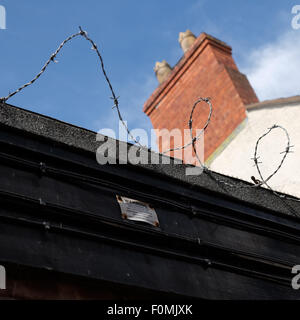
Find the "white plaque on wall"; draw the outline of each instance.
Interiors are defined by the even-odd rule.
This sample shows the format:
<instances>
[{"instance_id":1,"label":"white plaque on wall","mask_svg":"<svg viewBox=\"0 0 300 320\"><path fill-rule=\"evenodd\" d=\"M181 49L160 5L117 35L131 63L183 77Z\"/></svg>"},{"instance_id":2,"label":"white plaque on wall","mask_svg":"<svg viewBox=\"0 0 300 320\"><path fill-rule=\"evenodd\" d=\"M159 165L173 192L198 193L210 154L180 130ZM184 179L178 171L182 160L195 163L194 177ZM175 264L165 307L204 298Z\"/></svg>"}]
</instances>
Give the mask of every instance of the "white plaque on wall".
<instances>
[{"instance_id":1,"label":"white plaque on wall","mask_svg":"<svg viewBox=\"0 0 300 320\"><path fill-rule=\"evenodd\" d=\"M120 206L122 214L123 219L125 219L133 221L142 222L158 227L159 223L157 215L155 209L148 204L140 201L117 195L117 200Z\"/></svg>"}]
</instances>

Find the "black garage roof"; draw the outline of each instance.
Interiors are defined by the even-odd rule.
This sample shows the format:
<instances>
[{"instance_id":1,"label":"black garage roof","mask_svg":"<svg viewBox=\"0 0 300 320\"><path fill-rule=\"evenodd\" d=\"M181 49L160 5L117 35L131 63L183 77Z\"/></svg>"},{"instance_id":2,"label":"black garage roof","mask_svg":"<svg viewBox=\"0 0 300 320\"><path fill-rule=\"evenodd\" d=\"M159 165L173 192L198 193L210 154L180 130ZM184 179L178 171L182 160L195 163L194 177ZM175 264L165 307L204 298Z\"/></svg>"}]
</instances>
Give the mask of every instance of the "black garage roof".
<instances>
[{"instance_id":1,"label":"black garage roof","mask_svg":"<svg viewBox=\"0 0 300 320\"><path fill-rule=\"evenodd\" d=\"M9 105L3 104L0 109L0 264L7 267L8 273L25 268L46 272L50 284L49 272L92 281L100 291L103 281L116 287L126 295L136 288L150 293L209 299L294 299L299 297L297 291L291 288L291 268L299 263L300 241L300 221L296 216L299 211L299 203L281 199L266 189L234 188L221 184L205 172L199 176L186 176L184 164L132 165L99 165L96 160L96 151L100 143L95 140L97 133ZM156 211L159 221L159 227L138 224L123 218L115 195L128 197L149 203ZM214 173L219 179L237 185L246 183L236 179ZM31 272L27 287L34 281L36 272ZM130 145L120 142L125 151ZM117 142L108 138L109 143ZM146 158L151 154L147 149Z\"/></svg>"},{"instance_id":2,"label":"black garage roof","mask_svg":"<svg viewBox=\"0 0 300 320\"><path fill-rule=\"evenodd\" d=\"M158 178L163 177L174 179L174 183L184 183L189 184L191 188L196 187L202 188L209 192L221 194L227 197L241 201L282 214L298 217L300 216L300 202L280 198L267 189L263 188L240 188L239 185L246 186L250 183L235 178L216 173L210 175L205 172L199 176L189 176L185 174L186 165L175 163L173 158L170 164L140 164L134 165L140 169L149 170L149 174L152 174ZM97 133L59 120L7 104L0 104L0 125L4 125L11 128L21 130L27 133L37 135L42 138L48 139L67 146L96 154L96 151L100 144L96 139ZM216 177L226 183L220 183L212 177ZM159 154L155 155L161 159L166 156ZM113 138L108 138L108 142L114 143ZM152 151L147 150L147 155L149 158ZM117 144L126 144L125 142L117 141ZM127 144L127 148L133 145ZM235 185L238 187L232 187L229 185Z\"/></svg>"}]
</instances>

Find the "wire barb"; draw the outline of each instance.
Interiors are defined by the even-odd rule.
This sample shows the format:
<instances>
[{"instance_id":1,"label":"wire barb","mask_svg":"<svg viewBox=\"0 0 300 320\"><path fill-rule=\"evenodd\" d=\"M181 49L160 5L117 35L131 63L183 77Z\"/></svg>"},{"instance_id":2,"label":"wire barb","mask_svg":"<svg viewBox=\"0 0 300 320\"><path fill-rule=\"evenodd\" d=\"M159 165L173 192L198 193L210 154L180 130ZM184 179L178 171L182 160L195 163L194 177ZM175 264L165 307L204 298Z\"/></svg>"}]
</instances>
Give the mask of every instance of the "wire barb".
<instances>
[{"instance_id":1,"label":"wire barb","mask_svg":"<svg viewBox=\"0 0 300 320\"><path fill-rule=\"evenodd\" d=\"M125 122L122 117L119 107L119 103L118 98L115 93L113 89L112 85L107 75L104 65L103 59L97 46L95 42L89 37L87 32L85 31L79 25L79 32L72 35L67 38L62 42L54 53L50 57L46 62L39 73L29 82L25 84L13 92L9 94L5 97L0 98L0 103L5 103L9 99L29 86L35 83L46 70L51 62L59 62L55 59L58 54L66 44L73 39L80 36L84 38L91 43L92 47L96 52L100 62L102 72L108 85L111 92L114 103L113 109L116 109L119 119L126 130L128 135L134 143L140 146L141 145L133 136L129 130Z\"/></svg>"},{"instance_id":2,"label":"wire barb","mask_svg":"<svg viewBox=\"0 0 300 320\"><path fill-rule=\"evenodd\" d=\"M194 104L191 110L190 117L188 121L188 125L190 132L191 141L185 145L162 152L165 154L174 151L181 150L191 145L198 161L204 172L217 182L223 185L234 188L248 188L259 187L264 185L272 191L277 196L281 198L300 202L300 199L299 199L280 194L276 192L269 186L268 182L281 168L288 154L293 152L291 149L290 140L287 130L279 125L274 124L272 127L268 128L268 131L258 138L255 147L254 157L252 159L256 167L261 180L256 179L253 175L251 178L255 185L236 184L232 184L219 178L216 174L204 165L201 161L197 151L196 144L209 125L211 120L213 109L210 97L202 98L201 96ZM110 80L107 74L104 66L104 62L97 45L88 35L89 34L79 26L79 32L73 34L64 40L46 62L39 73L30 81L9 94L5 97L0 97L0 103L3 104L9 99L37 81L46 70L51 62L59 62L54 60L65 45L76 37L82 37L92 45L91 49L95 51L98 57L103 75L111 92L111 98L114 102L113 109L117 109L117 114L122 124L125 128L129 136L134 143L139 146L139 151L143 147L137 139L133 137L122 117L119 106L119 97L116 96ZM263 162L259 161L260 156L257 156L258 148L260 141L274 129L280 129L284 131L287 139L287 145L284 151L279 154L283 154L282 160L277 168L265 180L263 177L259 165ZM201 102L205 102L209 107L209 114L206 122L198 135L194 136L193 133L193 115L196 108ZM39 203L43 204L42 199Z\"/></svg>"},{"instance_id":3,"label":"wire barb","mask_svg":"<svg viewBox=\"0 0 300 320\"><path fill-rule=\"evenodd\" d=\"M182 146L176 148L172 148L163 152L163 154L166 154L171 152L176 151L182 150L190 146L192 146L193 150L198 161L203 170L205 170L205 167L201 160L199 155L196 149L196 145L195 144L200 138L207 128L211 120L213 108L209 98L204 98L200 97L194 104L192 108L188 124L190 132L191 141L188 143ZM192 125L193 121L193 115L196 108L201 102L205 102L209 107L209 114L206 122L203 127L200 131L197 136L194 137L193 133L193 129Z\"/></svg>"}]
</instances>

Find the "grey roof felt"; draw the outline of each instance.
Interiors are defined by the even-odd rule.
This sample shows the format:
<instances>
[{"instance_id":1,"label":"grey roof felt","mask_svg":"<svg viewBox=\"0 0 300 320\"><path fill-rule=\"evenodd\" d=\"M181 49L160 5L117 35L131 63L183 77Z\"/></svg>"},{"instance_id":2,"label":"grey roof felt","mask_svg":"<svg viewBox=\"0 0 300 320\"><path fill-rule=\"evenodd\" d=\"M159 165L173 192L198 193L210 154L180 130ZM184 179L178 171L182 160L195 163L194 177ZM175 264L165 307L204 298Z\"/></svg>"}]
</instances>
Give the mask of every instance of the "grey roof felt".
<instances>
[{"instance_id":1,"label":"grey roof felt","mask_svg":"<svg viewBox=\"0 0 300 320\"><path fill-rule=\"evenodd\" d=\"M186 175L186 171L187 165L180 164L172 159L170 164L138 164L135 166L146 169L150 173L158 174L162 177L171 177L181 182L200 187L208 191L212 191L252 204L278 212L294 216L298 214L300 217L300 203L290 200L284 200L275 195L270 191L264 188L238 188L227 186L218 182L205 172L198 176L190 176ZM82 150L95 153L101 143L95 140L97 133L42 115L7 104L0 104L0 125L3 125L25 131L32 134ZM232 177L214 173L215 176L222 180L231 184L238 185L242 184L249 185L248 183ZM160 154L150 152L147 148L142 151L145 157L149 157L151 154L160 159L168 160L169 158ZM127 149L133 145L118 141L119 144ZM116 140L108 138L108 143L116 143Z\"/></svg>"}]
</instances>

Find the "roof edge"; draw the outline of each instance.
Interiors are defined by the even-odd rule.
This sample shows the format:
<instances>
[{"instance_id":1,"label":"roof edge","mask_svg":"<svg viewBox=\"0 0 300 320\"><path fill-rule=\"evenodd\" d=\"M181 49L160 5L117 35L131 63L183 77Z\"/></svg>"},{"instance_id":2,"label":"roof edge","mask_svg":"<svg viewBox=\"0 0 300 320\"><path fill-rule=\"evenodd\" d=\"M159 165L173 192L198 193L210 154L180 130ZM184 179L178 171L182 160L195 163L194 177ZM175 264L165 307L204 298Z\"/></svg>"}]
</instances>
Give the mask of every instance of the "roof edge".
<instances>
[{"instance_id":1,"label":"roof edge","mask_svg":"<svg viewBox=\"0 0 300 320\"><path fill-rule=\"evenodd\" d=\"M185 170L193 165L183 164L181 160L166 156L152 151L146 148L140 148L137 146L111 138L102 140L109 144L116 143L121 144L120 148L126 152L127 148L132 147L138 149L143 154L142 149L145 149L145 156L148 160L150 156L157 156L159 161L157 164L149 163L130 164L130 166L137 168L144 169L151 173L174 179L179 182L188 184L190 188L200 188L208 192L213 192L223 196L233 198L249 205L267 209L282 215L287 215L292 218L296 218L290 208L289 204L292 200L283 200L273 194L270 190L263 188L239 188L225 187L228 185L252 185L249 182L230 176L212 171L213 177L204 171L202 175L187 175ZM9 128L36 136L40 138L49 140L58 144L85 152L94 153L96 162L96 152L102 142L97 137L97 133L86 129L82 128L27 110L10 105L0 103L0 127ZM294 202L295 210L299 209L299 204ZM168 164L163 162L163 158L170 161ZM217 180L221 180L225 183L221 185ZM287 195L292 198L294 195ZM103 138L106 136L100 135Z\"/></svg>"},{"instance_id":2,"label":"roof edge","mask_svg":"<svg viewBox=\"0 0 300 320\"><path fill-rule=\"evenodd\" d=\"M160 96L170 84L175 77L178 77L179 73L185 66L190 59L195 55L199 55L206 47L209 44L213 45L223 50L231 53L233 49L229 45L222 41L204 32L202 32L197 38L195 42L189 50L187 50L174 67L166 80L160 84L158 86L144 104L143 108L143 112L149 116L153 110L155 106L160 102Z\"/></svg>"},{"instance_id":3,"label":"roof edge","mask_svg":"<svg viewBox=\"0 0 300 320\"><path fill-rule=\"evenodd\" d=\"M260 102L247 105L246 104L246 108L248 111L253 109L266 107L279 106L290 105L299 103L300 105L300 95L296 95L296 96L287 97L283 97L275 99L267 100Z\"/></svg>"}]
</instances>

